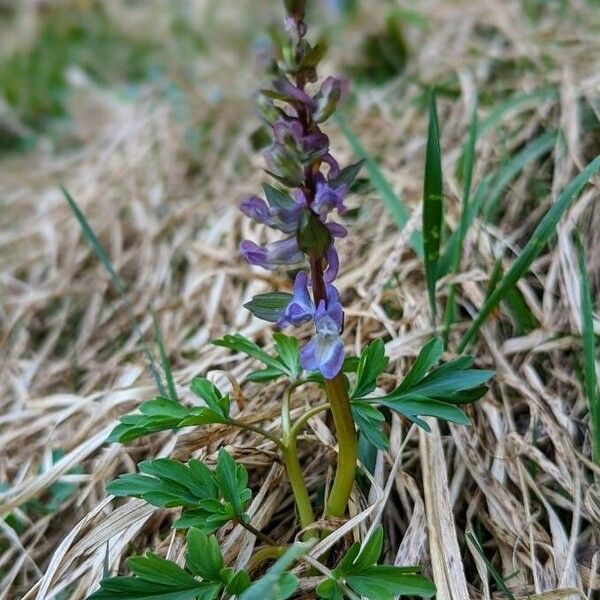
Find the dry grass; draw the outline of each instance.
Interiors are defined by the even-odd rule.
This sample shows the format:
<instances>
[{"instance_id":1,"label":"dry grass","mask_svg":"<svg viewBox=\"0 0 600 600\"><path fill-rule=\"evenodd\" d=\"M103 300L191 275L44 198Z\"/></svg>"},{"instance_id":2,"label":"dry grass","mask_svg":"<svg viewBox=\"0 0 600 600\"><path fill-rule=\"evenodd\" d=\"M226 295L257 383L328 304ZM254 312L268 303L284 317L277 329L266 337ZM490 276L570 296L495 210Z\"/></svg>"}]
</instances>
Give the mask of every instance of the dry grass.
<instances>
[{"instance_id":1,"label":"dry grass","mask_svg":"<svg viewBox=\"0 0 600 600\"><path fill-rule=\"evenodd\" d=\"M186 117L183 122L176 105L152 87L134 104L85 84L72 99L84 144L76 151L39 152L4 162L0 184L0 407L0 479L11 484L0 496L1 514L12 513L25 524L19 536L2 521L0 598L51 598L68 587L70 599L83 598L100 582L105 559L115 573L128 555L147 548L180 558L181 542L168 528L174 515L137 502L112 503L103 485L141 459L161 455L210 457L223 444L248 467L255 493L250 512L254 523L282 541L290 540L292 499L274 447L249 435L217 427L153 436L127 447L103 443L116 418L155 394L137 335L123 303L85 241L56 184L64 183L83 209L110 254L148 339L152 339L149 306L154 306L183 399L192 375L225 368L241 380L251 363L208 344L209 339L234 330L270 344L269 328L239 308L256 292L290 287L285 275L268 276L243 264L235 251L241 238L267 235L238 216L235 202L261 184L260 161L248 138L257 125L247 92L257 84L246 49L230 43L241 36L234 8L239 0L221 0L215 17L220 33L211 37L211 61L197 65L199 87L185 92ZM498 371L492 390L469 411L473 427L436 427L428 436L394 417L389 454L378 454L369 495L354 495L351 520L320 546L383 521L388 535L388 560L401 564L420 562L435 579L440 600L499 597L478 554L465 540L469 529L485 542L484 549L517 597L592 598L600 589L600 488L591 482L600 470L591 464L586 402L581 389L577 263L570 233L578 225L585 230L595 291L600 283L598 181L587 188L561 223L557 242L540 256L519 288L539 326L528 335L516 335L508 317L498 314L485 327L474 349L477 365ZM414 214L409 226L418 226L426 124L425 111L413 102L422 92L416 81L439 82L456 75L461 98L440 100L447 215L452 226L457 222L461 183L454 176L476 88L494 98L556 85L558 96L518 107L478 142L475 182L545 129L562 128L567 143L521 171L502 195L503 214L493 225L477 222L469 231L457 293L464 317L480 306L495 257L508 265L556 194L598 152L598 140L579 125L584 103L600 114L600 55L592 3L573 0L564 15L551 5L536 25L527 21L520 1L447 2L414 5L429 19L429 29L407 28L412 53L405 75L380 89L360 92L350 124ZM365 208L341 249L344 267L339 282L348 311L345 339L351 353L373 338L387 336L392 381L404 373L430 332L423 269L373 191L350 201ZM315 417L300 448L312 491L329 476L334 454L328 422ZM275 385L255 394L250 387L240 416L277 427L280 388ZM52 514L28 513L19 507L33 498L43 499L56 481L77 483L77 491ZM221 532L229 561L245 564L255 540L242 529ZM350 60L363 30L348 25L327 69ZM191 154L185 138L186 129L207 123L201 154ZM352 156L342 135L331 125L332 144L344 162ZM368 3L368 27L375 31L386 3ZM52 448L66 451L62 459L52 465ZM217 82L224 96L216 103L210 99ZM115 3L119 20L128 16L126 6ZM315 398L296 397L298 411ZM210 4L199 0L193 4L200 15ZM440 298L445 297L448 279L440 283ZM534 200L539 184L550 190ZM67 474L79 464L83 474Z\"/></svg>"}]
</instances>

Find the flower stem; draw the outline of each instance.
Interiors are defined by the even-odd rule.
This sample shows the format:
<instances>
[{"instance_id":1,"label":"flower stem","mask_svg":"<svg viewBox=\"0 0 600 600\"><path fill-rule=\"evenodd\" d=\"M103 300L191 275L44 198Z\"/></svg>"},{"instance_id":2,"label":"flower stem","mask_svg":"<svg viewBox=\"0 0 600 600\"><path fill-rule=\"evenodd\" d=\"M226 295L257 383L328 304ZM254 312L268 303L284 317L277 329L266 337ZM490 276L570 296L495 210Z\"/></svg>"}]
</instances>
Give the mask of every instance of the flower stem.
<instances>
[{"instance_id":1,"label":"flower stem","mask_svg":"<svg viewBox=\"0 0 600 600\"><path fill-rule=\"evenodd\" d=\"M342 374L338 373L333 379L325 379L325 387L333 418L338 444L338 459L334 481L327 503L324 516L343 518L355 478L357 458L357 442L355 425L348 394ZM323 276L323 261L318 259L310 259L315 306L322 300L327 300L326 288Z\"/></svg>"},{"instance_id":2,"label":"flower stem","mask_svg":"<svg viewBox=\"0 0 600 600\"><path fill-rule=\"evenodd\" d=\"M295 501L298 512L301 528L305 528L315 521L314 513L312 507L310 499L303 475L298 459L296 439L291 436L286 442L286 446L282 453L288 477ZM315 537L315 532L307 532L305 538Z\"/></svg>"},{"instance_id":3,"label":"flower stem","mask_svg":"<svg viewBox=\"0 0 600 600\"><path fill-rule=\"evenodd\" d=\"M357 443L355 425L348 395L342 375L340 373L333 379L325 381L325 386L331 409L338 442L338 461L333 485L329 495L325 512L326 516L339 518L343 517L352 489L355 478L357 459Z\"/></svg>"}]
</instances>

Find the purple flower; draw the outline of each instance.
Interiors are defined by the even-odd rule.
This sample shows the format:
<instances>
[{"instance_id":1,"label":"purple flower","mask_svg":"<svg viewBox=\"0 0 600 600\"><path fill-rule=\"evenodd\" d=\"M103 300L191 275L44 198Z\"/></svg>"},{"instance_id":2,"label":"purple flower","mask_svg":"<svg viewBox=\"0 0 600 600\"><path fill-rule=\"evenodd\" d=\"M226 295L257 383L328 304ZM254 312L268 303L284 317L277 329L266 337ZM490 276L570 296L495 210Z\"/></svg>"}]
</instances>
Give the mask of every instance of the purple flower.
<instances>
[{"instance_id":1,"label":"purple flower","mask_svg":"<svg viewBox=\"0 0 600 600\"><path fill-rule=\"evenodd\" d=\"M336 291L330 293L327 304L323 300L319 304L315 316L316 335L301 349L300 358L303 368L307 370L319 370L325 379L332 379L340 372L344 359L344 345L340 336L343 323L343 311ZM333 286L327 286L334 290Z\"/></svg>"},{"instance_id":2,"label":"purple flower","mask_svg":"<svg viewBox=\"0 0 600 600\"><path fill-rule=\"evenodd\" d=\"M329 140L325 134L319 131L315 132L307 132L302 124L296 119L285 119L281 118L273 125L274 145L280 145L291 153L302 162L308 162L322 156L328 152Z\"/></svg>"},{"instance_id":3,"label":"purple flower","mask_svg":"<svg viewBox=\"0 0 600 600\"><path fill-rule=\"evenodd\" d=\"M345 185L334 188L329 185L322 176L316 181L316 191L312 206L313 210L323 218L334 209L336 209L341 214L347 209L343 203L345 194L347 190Z\"/></svg>"},{"instance_id":4,"label":"purple flower","mask_svg":"<svg viewBox=\"0 0 600 600\"><path fill-rule=\"evenodd\" d=\"M328 284L330 284L334 281L337 276L339 269L339 256L332 242L325 256L328 264L327 268L324 273L323 276L324 281Z\"/></svg>"},{"instance_id":5,"label":"purple flower","mask_svg":"<svg viewBox=\"0 0 600 600\"><path fill-rule=\"evenodd\" d=\"M240 245L240 252L245 259L251 264L260 266L266 269L272 269L278 266L291 266L296 265L302 262L304 258L304 254L299 249L295 235L288 238L268 244L265 246L260 246L248 240L244 240Z\"/></svg>"},{"instance_id":6,"label":"purple flower","mask_svg":"<svg viewBox=\"0 0 600 600\"><path fill-rule=\"evenodd\" d=\"M240 204L240 210L247 216L262 224L285 233L292 233L297 231L300 219L302 209L307 205L306 199L302 191L296 190L293 194L293 201L290 200L289 204L276 206L270 206L266 201L259 197L255 196L250 196L244 199Z\"/></svg>"},{"instance_id":7,"label":"purple flower","mask_svg":"<svg viewBox=\"0 0 600 600\"><path fill-rule=\"evenodd\" d=\"M311 320L314 314L314 305L312 300L308 291L308 274L304 271L299 271L296 276L294 286L294 291L292 299L286 308L283 316L278 322L278 327L283 328L289 325L299 325L304 322Z\"/></svg>"}]
</instances>

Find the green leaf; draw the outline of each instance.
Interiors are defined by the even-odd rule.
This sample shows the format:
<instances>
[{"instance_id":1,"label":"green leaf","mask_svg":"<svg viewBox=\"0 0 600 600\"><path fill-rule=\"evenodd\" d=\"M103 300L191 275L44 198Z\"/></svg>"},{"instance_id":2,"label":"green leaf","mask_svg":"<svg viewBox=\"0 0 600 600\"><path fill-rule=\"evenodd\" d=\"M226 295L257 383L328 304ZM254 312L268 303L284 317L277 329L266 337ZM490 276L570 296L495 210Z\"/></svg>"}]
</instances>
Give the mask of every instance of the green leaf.
<instances>
[{"instance_id":1,"label":"green leaf","mask_svg":"<svg viewBox=\"0 0 600 600\"><path fill-rule=\"evenodd\" d=\"M275 342L275 349L278 355L278 358L282 364L286 372L292 380L297 379L302 369L300 365L300 354L299 342L295 337L286 335L282 333L276 332L273 335Z\"/></svg>"},{"instance_id":2,"label":"green leaf","mask_svg":"<svg viewBox=\"0 0 600 600\"><path fill-rule=\"evenodd\" d=\"M575 239L578 257L580 288L581 332L583 351L583 386L589 407L590 427L592 435L592 453L595 463L600 465L600 401L596 373L596 353L593 317L593 306L588 277L584 249L580 237L576 234Z\"/></svg>"},{"instance_id":3,"label":"green leaf","mask_svg":"<svg viewBox=\"0 0 600 600\"><path fill-rule=\"evenodd\" d=\"M327 600L344 600L343 592L338 585L335 579L327 579L318 585L315 591L320 599Z\"/></svg>"},{"instance_id":4,"label":"green leaf","mask_svg":"<svg viewBox=\"0 0 600 600\"><path fill-rule=\"evenodd\" d=\"M372 392L376 386L377 378L387 367L389 360L385 355L385 346L382 340L379 339L372 342L364 348L361 354L356 372L356 380L351 398L361 398Z\"/></svg>"},{"instance_id":5,"label":"green leaf","mask_svg":"<svg viewBox=\"0 0 600 600\"><path fill-rule=\"evenodd\" d=\"M458 230L457 240L453 250L451 261L451 270L453 274L458 274L460 267L460 262L462 249L469 225L468 220L468 212L470 192L473 171L478 122L477 117L478 102L476 97L473 106L468 136L466 146L463 153L462 162L463 169L462 174L463 191L462 195L460 220ZM456 317L456 283L449 286L444 318L444 340L448 340L450 328ZM441 275L438 262L438 277L442 276Z\"/></svg>"},{"instance_id":6,"label":"green leaf","mask_svg":"<svg viewBox=\"0 0 600 600\"><path fill-rule=\"evenodd\" d=\"M429 122L423 192L423 234L425 274L432 316L432 321L435 327L436 319L436 296L435 292L437 277L437 266L439 254L443 221L442 192L442 173L441 154L439 140L439 129L435 97L435 93L431 90L429 108Z\"/></svg>"},{"instance_id":7,"label":"green leaf","mask_svg":"<svg viewBox=\"0 0 600 600\"><path fill-rule=\"evenodd\" d=\"M309 541L311 542L296 543L291 546L286 551L269 569L265 575L254 583L240 595L239 600L284 600L294 593L298 585L298 581L293 575L286 573L286 569L290 566L310 549L317 541Z\"/></svg>"},{"instance_id":8,"label":"green leaf","mask_svg":"<svg viewBox=\"0 0 600 600\"><path fill-rule=\"evenodd\" d=\"M416 596L430 598L436 593L435 585L427 578L412 572L407 572L406 568L382 565L375 565L359 574L347 577L346 582L351 589L358 594L364 596L370 600L392 600L397 595Z\"/></svg>"},{"instance_id":9,"label":"green leaf","mask_svg":"<svg viewBox=\"0 0 600 600\"><path fill-rule=\"evenodd\" d=\"M379 193L385 205L400 231L405 227L408 222L410 217L410 213L403 202L395 193L390 183L384 176L374 159L370 157L356 136L351 130L342 115L338 113L335 118L338 125L342 132L349 142L355 154L364 160L365 169L369 178ZM414 231L410 237L410 245L419 257L423 257L423 240L420 232Z\"/></svg>"},{"instance_id":10,"label":"green leaf","mask_svg":"<svg viewBox=\"0 0 600 600\"><path fill-rule=\"evenodd\" d=\"M250 311L257 318L270 322L277 322L283 315L293 296L290 292L272 292L254 296L251 301L244 304L244 307Z\"/></svg>"},{"instance_id":11,"label":"green leaf","mask_svg":"<svg viewBox=\"0 0 600 600\"><path fill-rule=\"evenodd\" d=\"M120 418L120 424L110 434L108 441L126 443L150 434L188 426L228 422L229 406L229 397L218 397L214 402L215 410L203 407L188 408L173 400L160 397L153 400L143 402L139 407L140 414L135 413L126 415ZM215 396L210 396L211 402Z\"/></svg>"},{"instance_id":12,"label":"green leaf","mask_svg":"<svg viewBox=\"0 0 600 600\"><path fill-rule=\"evenodd\" d=\"M139 407L140 414L128 414L120 418L120 424L110 434L107 441L126 443L143 436L158 432L177 428L183 418L191 415L190 410L175 401L161 396L155 399L141 403Z\"/></svg>"},{"instance_id":13,"label":"green leaf","mask_svg":"<svg viewBox=\"0 0 600 600\"><path fill-rule=\"evenodd\" d=\"M426 422L422 421L419 417L427 416L432 417L462 425L469 425L470 422L468 418L457 406L440 401L414 395L391 400L381 399L377 399L381 404L401 414L429 433L430 429Z\"/></svg>"},{"instance_id":14,"label":"green leaf","mask_svg":"<svg viewBox=\"0 0 600 600\"><path fill-rule=\"evenodd\" d=\"M214 471L199 461L194 459L185 464L166 458L144 461L139 464L140 473L122 475L106 487L109 492L117 496L128 496L141 498L154 506L165 507L183 507L182 516L174 523L176 528L198 527L203 533L210 533L229 521L245 517L243 510L251 497L251 491L246 487L247 473L242 465L237 465L226 451L222 449L219 454L218 464Z\"/></svg>"},{"instance_id":15,"label":"green leaf","mask_svg":"<svg viewBox=\"0 0 600 600\"><path fill-rule=\"evenodd\" d=\"M118 577L102 580L100 590L89 596L88 600L143 600L213 600L221 588L223 584L198 581L175 563L153 554L129 558L128 565L135 576L129 577Z\"/></svg>"},{"instance_id":16,"label":"green leaf","mask_svg":"<svg viewBox=\"0 0 600 600\"><path fill-rule=\"evenodd\" d=\"M295 202L290 196L290 195L264 182L263 187L267 201L270 206L275 208L290 209L295 206Z\"/></svg>"},{"instance_id":17,"label":"green leaf","mask_svg":"<svg viewBox=\"0 0 600 600\"><path fill-rule=\"evenodd\" d=\"M353 562L350 568L344 571L344 577L354 574L362 573L377 563L383 547L383 527L379 526L374 531L368 540L364 545L358 555Z\"/></svg>"},{"instance_id":18,"label":"green leaf","mask_svg":"<svg viewBox=\"0 0 600 600\"><path fill-rule=\"evenodd\" d=\"M498 304L504 299L507 294L525 274L533 262L551 238L560 219L576 198L592 176L600 169L600 156L598 156L569 183L542 219L538 226L518 257L500 281L491 295L487 298L473 322L461 340L458 351L462 353L476 335L480 328Z\"/></svg>"},{"instance_id":19,"label":"green leaf","mask_svg":"<svg viewBox=\"0 0 600 600\"><path fill-rule=\"evenodd\" d=\"M151 582L162 584L168 586L178 587L182 589L192 589L196 587L198 581L175 563L152 553L148 553L143 556L138 556L128 559L127 563L129 568L136 576Z\"/></svg>"},{"instance_id":20,"label":"green leaf","mask_svg":"<svg viewBox=\"0 0 600 600\"><path fill-rule=\"evenodd\" d=\"M343 185L350 187L358 175L361 169L365 162L365 159L362 159L354 163L347 166L342 169L337 177L333 179L329 182L332 187L336 188Z\"/></svg>"},{"instance_id":21,"label":"green leaf","mask_svg":"<svg viewBox=\"0 0 600 600\"><path fill-rule=\"evenodd\" d=\"M429 370L439 361L443 353L443 343L442 339L438 337L434 337L424 345L411 368L395 392L403 392L409 389L424 377Z\"/></svg>"},{"instance_id":22,"label":"green leaf","mask_svg":"<svg viewBox=\"0 0 600 600\"><path fill-rule=\"evenodd\" d=\"M236 516L241 517L244 515L244 509L247 502L251 496L250 490L246 487L248 479L246 470L243 465L237 464L226 450L222 448L219 452L218 457L218 462L216 470L216 477L222 494L226 501L230 503Z\"/></svg>"},{"instance_id":23,"label":"green leaf","mask_svg":"<svg viewBox=\"0 0 600 600\"><path fill-rule=\"evenodd\" d=\"M281 364L273 357L272 357L264 351L254 342L239 334L235 334L233 335L227 335L222 338L217 339L212 342L214 345L227 348L237 352L241 352L249 356L257 359L264 363L266 366L278 369L281 369Z\"/></svg>"},{"instance_id":24,"label":"green leaf","mask_svg":"<svg viewBox=\"0 0 600 600\"><path fill-rule=\"evenodd\" d=\"M153 333L158 346L163 370L166 379L169 396L173 401L179 401L173 376L170 362L166 350L163 337L159 327L155 311L151 310L153 330Z\"/></svg>"},{"instance_id":25,"label":"green leaf","mask_svg":"<svg viewBox=\"0 0 600 600\"><path fill-rule=\"evenodd\" d=\"M491 574L498 587L508 600L516 600L515 596L511 592L506 585L502 577L495 568L486 556L481 545L475 536L470 532L466 532L466 537L477 553L483 560L489 573Z\"/></svg>"},{"instance_id":26,"label":"green leaf","mask_svg":"<svg viewBox=\"0 0 600 600\"><path fill-rule=\"evenodd\" d=\"M204 581L222 582L221 573L224 567L224 563L217 539L214 535L208 536L197 528L191 528L188 533L187 540L187 547L186 564L188 569L195 575L200 576Z\"/></svg>"},{"instance_id":27,"label":"green leaf","mask_svg":"<svg viewBox=\"0 0 600 600\"><path fill-rule=\"evenodd\" d=\"M361 401L352 401L351 405L352 413L358 429L370 443L380 450L386 450L389 446L389 441L383 431L383 424L385 421L383 414L369 403Z\"/></svg>"},{"instance_id":28,"label":"green leaf","mask_svg":"<svg viewBox=\"0 0 600 600\"><path fill-rule=\"evenodd\" d=\"M223 396L215 385L207 379L202 377L195 377L192 381L190 388L193 393L204 401L210 410L221 417L224 423L229 420L230 402L229 396Z\"/></svg>"},{"instance_id":29,"label":"green leaf","mask_svg":"<svg viewBox=\"0 0 600 600\"><path fill-rule=\"evenodd\" d=\"M140 339L148 364L148 366L154 378L158 392L161 396L166 397L167 392L163 384L155 358L150 348L147 343L134 309L128 297L124 283L118 275L115 270L108 254L97 237L83 213L67 189L61 186L61 190L71 210L75 216L79 224L86 239L102 265L108 273L115 287L123 299L131 320Z\"/></svg>"}]
</instances>

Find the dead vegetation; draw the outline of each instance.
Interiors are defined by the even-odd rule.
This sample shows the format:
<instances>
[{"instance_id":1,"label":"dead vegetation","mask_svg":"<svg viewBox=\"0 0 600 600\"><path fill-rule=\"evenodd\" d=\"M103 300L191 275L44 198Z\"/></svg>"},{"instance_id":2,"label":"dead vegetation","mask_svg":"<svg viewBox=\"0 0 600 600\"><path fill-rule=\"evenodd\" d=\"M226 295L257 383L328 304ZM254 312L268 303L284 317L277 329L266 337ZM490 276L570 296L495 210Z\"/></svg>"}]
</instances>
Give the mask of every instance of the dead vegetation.
<instances>
[{"instance_id":1,"label":"dead vegetation","mask_svg":"<svg viewBox=\"0 0 600 600\"><path fill-rule=\"evenodd\" d=\"M149 548L178 558L181 541L165 526L174 516L138 501L112 502L103 485L147 456L210 457L223 444L248 467L254 487L253 522L281 542L290 541L292 500L274 446L250 435L216 427L151 437L127 447L103 444L118 417L155 394L131 315L82 235L57 186L63 183L76 199L108 251L147 339L152 340L151 307L155 310L182 397L193 375L224 368L241 381L251 363L207 343L214 337L236 331L270 344L269 329L239 307L258 292L291 286L285 274L271 276L251 269L238 258L237 245L243 237L267 236L238 216L235 202L261 184L261 160L249 141L258 124L248 94L259 82L246 45L229 43L242 35L235 1L195 2L197 15L210 10L220 32L207 37L211 53L196 65L196 87L182 87L182 99L176 101L152 84L133 102L84 81L71 98L81 144L58 152L44 150L3 160L0 187L0 449L0 480L9 485L0 495L0 511L22 523L18 531L0 520L0 598L82 598L99 584L106 563L116 573L129 555ZM382 521L388 534L387 559L398 564L422 563L434 578L440 600L502 597L466 532L472 531L516 597L593 598L600 588L600 488L593 481L600 469L592 464L586 402L581 386L580 306L576 256L570 234L577 227L584 231L594 291L600 281L598 179L589 185L560 224L556 241L538 258L518 289L535 325L524 331L506 305L486 324L473 350L477 365L498 372L490 393L469 410L472 428L435 426L429 435L393 417L389 454L378 453L373 474L363 471L368 493L355 492L350 520L322 545ZM405 72L379 88L361 88L347 120L413 214L400 234L372 185L349 201L362 209L341 249L343 268L338 284L349 309L344 337L351 353L375 337L386 337L391 380L405 372L431 330L422 267L408 245L410 230L420 226L420 200L427 117L420 101L424 82L448 87L440 102L447 220L453 229L458 221L461 184L456 174L476 89L480 97L482 123L504 100L551 87L556 92L517 104L480 134L474 182L500 169L544 132L559 129L563 136L501 186L495 218L477 221L468 232L457 290L462 313L453 341L482 302L495 261L509 265L557 194L598 152L598 133L582 123L600 119L598 9L582 0L541 4L535 20L528 18L523 1L486 2L423 2L415 6L427 26L405 25L409 55ZM335 454L328 422L315 416L299 449L314 492L328 479ZM356 20L340 26L328 68L351 62L366 28L375 32L387 9L384 2L373 2ZM249 386L237 417L277 427L280 389L274 386L257 396ZM240 527L221 532L227 558L244 565L256 540ZM48 515L31 507L31 500L47 500L58 481L77 488ZM353 157L345 136L331 123L332 144L348 161ZM271 3L259 2L250 10L277 14ZM127 3L119 3L116 20L128 17ZM191 149L188 132L200 132L201 140ZM315 399L297 396L298 412ZM450 280L445 279L438 290L443 300Z\"/></svg>"}]
</instances>

